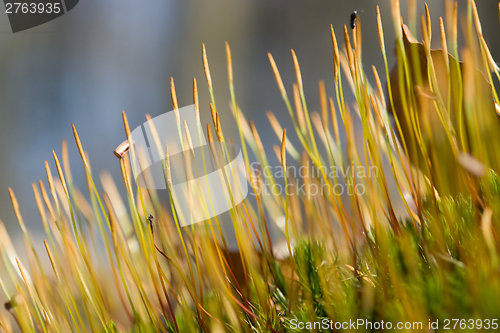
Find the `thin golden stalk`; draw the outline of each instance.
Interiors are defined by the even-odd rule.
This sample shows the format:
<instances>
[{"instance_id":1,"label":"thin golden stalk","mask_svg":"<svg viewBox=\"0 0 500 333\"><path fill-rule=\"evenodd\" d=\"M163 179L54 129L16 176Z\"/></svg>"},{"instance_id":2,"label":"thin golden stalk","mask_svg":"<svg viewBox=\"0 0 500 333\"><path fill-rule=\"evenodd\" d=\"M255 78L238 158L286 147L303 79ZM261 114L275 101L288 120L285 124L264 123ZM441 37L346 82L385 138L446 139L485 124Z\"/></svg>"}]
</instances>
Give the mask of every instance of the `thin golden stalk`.
<instances>
[{"instance_id":1,"label":"thin golden stalk","mask_svg":"<svg viewBox=\"0 0 500 333\"><path fill-rule=\"evenodd\" d=\"M333 128L335 137L335 141L337 145L340 145L340 136L338 119L336 111L334 105L333 99L331 98L329 98L330 114L331 112L332 124Z\"/></svg>"},{"instance_id":2,"label":"thin golden stalk","mask_svg":"<svg viewBox=\"0 0 500 333\"><path fill-rule=\"evenodd\" d=\"M289 228L290 227L288 211L289 205L289 197L285 190L286 201L285 206L285 225L287 245L289 253L292 270L291 268L290 292L289 295L289 301L288 310L290 313L291 309L292 301L294 276L295 274L294 269L293 254L290 241ZM281 164L283 169L285 182L285 189L287 189L288 181L287 182L286 155L286 127L283 132L281 147Z\"/></svg>"},{"instance_id":3,"label":"thin golden stalk","mask_svg":"<svg viewBox=\"0 0 500 333\"><path fill-rule=\"evenodd\" d=\"M297 83L302 104L302 108L304 112L307 127L313 150L317 159L321 159L320 158L311 124L310 118L307 106L304 93L302 77L297 57L293 49L292 48L291 52L295 70L297 79Z\"/></svg>"},{"instance_id":4,"label":"thin golden stalk","mask_svg":"<svg viewBox=\"0 0 500 333\"><path fill-rule=\"evenodd\" d=\"M427 32L428 41L429 45L430 45L432 38L432 32L431 19L429 9L427 3L424 3L425 9L426 22Z\"/></svg>"},{"instance_id":5,"label":"thin golden stalk","mask_svg":"<svg viewBox=\"0 0 500 333\"><path fill-rule=\"evenodd\" d=\"M211 97L211 101L215 109L215 102L213 88L212 79L209 68L207 56L205 44L203 44L202 47L202 58L206 79L208 85L209 91Z\"/></svg>"},{"instance_id":6,"label":"thin golden stalk","mask_svg":"<svg viewBox=\"0 0 500 333\"><path fill-rule=\"evenodd\" d=\"M45 321L43 317L42 312L44 310L39 302L39 297L34 293L36 292L32 287L32 281L27 274L21 264L19 260L16 258L17 265L27 289L27 291L33 303L34 308L37 315L38 320L38 324L43 330L43 332L48 333L47 328L45 324Z\"/></svg>"},{"instance_id":7,"label":"thin golden stalk","mask_svg":"<svg viewBox=\"0 0 500 333\"><path fill-rule=\"evenodd\" d=\"M267 113L266 111L266 116L267 116L275 134L280 138L283 132L283 130L281 126L276 118L272 112L268 111ZM288 152L292 157L293 159L298 161L300 157L300 155L291 142L288 140L286 144L286 148Z\"/></svg>"},{"instance_id":8,"label":"thin golden stalk","mask_svg":"<svg viewBox=\"0 0 500 333\"><path fill-rule=\"evenodd\" d=\"M171 77L170 82L170 88L172 103L174 110L178 110L179 108L177 98L174 81L173 77Z\"/></svg>"},{"instance_id":9,"label":"thin golden stalk","mask_svg":"<svg viewBox=\"0 0 500 333\"><path fill-rule=\"evenodd\" d=\"M45 239L44 244L52 267L56 278L59 284L62 294L64 302L69 313L75 328L76 328L77 332L81 332L81 328L85 328L81 317L78 310L74 310L75 316L73 312L72 308L75 308L75 302L71 293L66 293L66 287L65 289L55 262L54 257ZM68 294L71 301L72 305L68 302L67 297L68 299ZM75 319L76 314L78 320L78 324Z\"/></svg>"},{"instance_id":10,"label":"thin golden stalk","mask_svg":"<svg viewBox=\"0 0 500 333\"><path fill-rule=\"evenodd\" d=\"M330 25L331 31L331 36L332 40L333 50L334 58L333 56L334 76L335 83L337 86L340 70L339 71L340 64L339 49L335 33L333 27L333 25Z\"/></svg>"},{"instance_id":11,"label":"thin golden stalk","mask_svg":"<svg viewBox=\"0 0 500 333\"><path fill-rule=\"evenodd\" d=\"M295 82L293 85L293 93L294 105L296 110L297 116L297 120L302 134L307 132L306 131L306 126L305 115L302 106L298 86Z\"/></svg>"}]
</instances>

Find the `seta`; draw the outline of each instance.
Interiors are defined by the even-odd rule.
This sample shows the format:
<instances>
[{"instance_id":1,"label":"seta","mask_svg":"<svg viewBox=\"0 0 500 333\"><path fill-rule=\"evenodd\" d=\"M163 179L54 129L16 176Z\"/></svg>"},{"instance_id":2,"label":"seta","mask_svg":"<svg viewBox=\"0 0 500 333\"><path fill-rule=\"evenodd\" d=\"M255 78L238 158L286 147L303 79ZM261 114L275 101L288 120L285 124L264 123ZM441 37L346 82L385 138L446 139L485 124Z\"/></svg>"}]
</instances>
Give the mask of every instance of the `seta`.
<instances>
[{"instance_id":1,"label":"seta","mask_svg":"<svg viewBox=\"0 0 500 333\"><path fill-rule=\"evenodd\" d=\"M356 10L352 12L350 18L350 23L351 29L354 29L356 25L356 20L358 16L358 11Z\"/></svg>"}]
</instances>

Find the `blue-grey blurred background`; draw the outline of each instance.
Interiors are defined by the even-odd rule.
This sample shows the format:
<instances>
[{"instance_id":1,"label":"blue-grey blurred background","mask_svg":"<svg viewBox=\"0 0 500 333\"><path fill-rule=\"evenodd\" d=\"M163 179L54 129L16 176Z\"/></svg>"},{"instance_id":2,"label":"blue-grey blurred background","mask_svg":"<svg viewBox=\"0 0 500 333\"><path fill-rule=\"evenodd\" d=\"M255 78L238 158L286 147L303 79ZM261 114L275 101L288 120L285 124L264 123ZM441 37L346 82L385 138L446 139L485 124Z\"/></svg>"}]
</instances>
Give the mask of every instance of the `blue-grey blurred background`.
<instances>
[{"instance_id":1,"label":"blue-grey blurred background","mask_svg":"<svg viewBox=\"0 0 500 333\"><path fill-rule=\"evenodd\" d=\"M198 78L203 123L210 122L209 99L201 58L201 44L206 44L218 106L225 135L236 138L235 123L228 107L229 95L224 41L229 41L232 51L236 92L239 105L247 117L255 121L271 158L271 164L277 164L271 146L279 142L265 116L267 110L273 111L286 128L291 124L268 61L267 52L272 53L279 67L286 86L290 90L295 77L290 52L291 47L295 50L300 61L309 109L319 109L318 80L325 80L328 94L333 96L332 51L329 25L333 24L341 41L343 25L348 24L352 10L358 10L363 25L363 51L364 65L370 74L372 63L383 73L383 63L377 36L375 7L379 4L385 26L386 42L392 66L393 32L389 0L251 0L174 1L170 0L85 0L60 18L24 32L13 34L3 9L0 15L0 217L19 249L23 247L7 189L12 186L17 196L25 222L34 235L41 234L42 227L32 192L31 183L46 179L44 160L48 160L55 174L52 151L60 152L62 139L68 138L74 177L78 187L85 189L85 174L72 136L71 123L76 126L95 173L105 169L110 170L119 184L121 179L118 160L112 152L125 138L120 111L126 110L132 129L144 122L146 112L153 117L172 109L169 87L170 77L174 77L180 106L192 104L192 78ZM500 59L498 4L496 0L476 0L485 36L495 58ZM445 1L430 1L436 47L440 42L438 28ZM460 0L459 11L464 15L467 0ZM402 11L405 21L407 10L406 1L402 0ZM418 14L424 11L423 1L418 1Z\"/></svg>"}]
</instances>

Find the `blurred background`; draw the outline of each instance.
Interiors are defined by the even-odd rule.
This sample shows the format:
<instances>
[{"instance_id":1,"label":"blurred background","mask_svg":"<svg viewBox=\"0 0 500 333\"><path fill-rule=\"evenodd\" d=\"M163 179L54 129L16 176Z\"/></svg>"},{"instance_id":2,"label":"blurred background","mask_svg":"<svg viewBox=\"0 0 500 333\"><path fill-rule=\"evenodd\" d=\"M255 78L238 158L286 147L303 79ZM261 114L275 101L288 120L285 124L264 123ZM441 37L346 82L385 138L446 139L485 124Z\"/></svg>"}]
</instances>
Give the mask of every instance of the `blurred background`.
<instances>
[{"instance_id":1,"label":"blurred background","mask_svg":"<svg viewBox=\"0 0 500 333\"><path fill-rule=\"evenodd\" d=\"M319 109L318 80L325 80L328 94L334 94L332 50L329 25L333 23L341 46L343 25L349 25L351 11L357 10L363 27L363 57L368 74L373 63L383 73L383 63L377 36L375 7L379 4L382 14L390 65L394 63L392 53L394 36L389 0L313 0L264 0L240 1L226 0L190 1L84 0L65 15L53 21L26 31L13 34L3 10L0 14L0 173L0 216L19 251L24 247L7 190L11 186L17 196L26 225L37 239L44 238L41 223L30 184L41 179L46 183L44 160L49 162L55 175L52 150L60 154L62 139L68 139L74 179L78 187L86 189L84 170L72 136L71 123L75 124L95 174L104 169L111 171L117 183L122 183L118 160L112 152L125 138L120 111L126 110L132 129L144 122L146 113L154 117L172 109L170 94L170 77L174 77L180 107L192 104L192 77L198 78L203 124L210 122L209 97L201 59L201 45L206 44L218 108L226 137L237 138L236 125L228 107L229 95L224 41L228 41L232 51L237 100L245 115L255 121L273 166L279 164L272 151L272 145L279 143L265 115L268 110L273 111L284 127L292 127L267 57L268 51L273 54L288 90L295 78L290 50L295 49L302 69L306 97L310 110ZM495 58L500 59L498 0L476 0L486 39ZM439 46L439 16L443 15L444 1L430 1L435 46ZM459 0L459 12L464 16L467 0ZM406 22L407 5L403 0L401 9ZM418 1L418 14L424 11L423 1Z\"/></svg>"}]
</instances>

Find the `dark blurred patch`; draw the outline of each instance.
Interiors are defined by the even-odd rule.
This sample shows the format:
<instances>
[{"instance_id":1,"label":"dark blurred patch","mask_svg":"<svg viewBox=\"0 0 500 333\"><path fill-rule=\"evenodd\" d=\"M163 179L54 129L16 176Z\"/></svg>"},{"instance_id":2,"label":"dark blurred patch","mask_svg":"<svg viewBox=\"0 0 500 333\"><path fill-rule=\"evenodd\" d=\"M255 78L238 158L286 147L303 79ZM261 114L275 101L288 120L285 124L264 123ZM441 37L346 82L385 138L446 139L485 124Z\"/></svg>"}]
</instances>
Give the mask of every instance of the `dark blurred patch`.
<instances>
[{"instance_id":1,"label":"dark blurred patch","mask_svg":"<svg viewBox=\"0 0 500 333\"><path fill-rule=\"evenodd\" d=\"M357 10L354 10L351 14L350 19L350 23L351 29L354 29L356 25L356 20L358 16L357 13L358 13Z\"/></svg>"},{"instance_id":2,"label":"dark blurred patch","mask_svg":"<svg viewBox=\"0 0 500 333\"><path fill-rule=\"evenodd\" d=\"M65 14L65 10L61 0L36 0L32 1L10 0L4 0L5 6L5 13L7 13L12 30L14 33L29 29L48 22ZM67 11L68 11L75 7L79 0L65 0L64 3Z\"/></svg>"},{"instance_id":3,"label":"dark blurred patch","mask_svg":"<svg viewBox=\"0 0 500 333\"><path fill-rule=\"evenodd\" d=\"M78 4L79 0L65 0L66 10L69 11L72 9Z\"/></svg>"}]
</instances>

